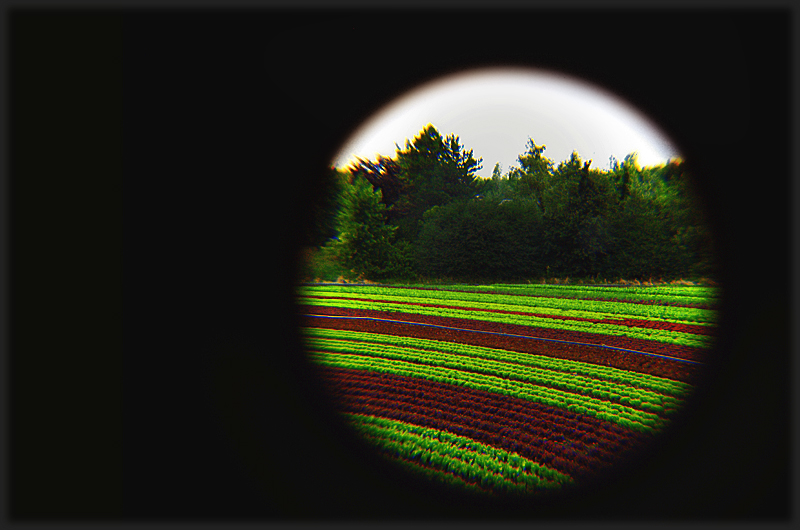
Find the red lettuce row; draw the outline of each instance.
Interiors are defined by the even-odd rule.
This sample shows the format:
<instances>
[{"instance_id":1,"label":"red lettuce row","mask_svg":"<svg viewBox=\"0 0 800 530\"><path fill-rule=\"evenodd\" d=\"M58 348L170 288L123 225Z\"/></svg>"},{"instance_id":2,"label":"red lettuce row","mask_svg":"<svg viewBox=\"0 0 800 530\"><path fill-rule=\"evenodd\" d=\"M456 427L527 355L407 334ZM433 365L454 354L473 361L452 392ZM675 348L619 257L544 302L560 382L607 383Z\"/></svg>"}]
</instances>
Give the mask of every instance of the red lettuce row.
<instances>
[{"instance_id":1,"label":"red lettuce row","mask_svg":"<svg viewBox=\"0 0 800 530\"><path fill-rule=\"evenodd\" d=\"M478 306L473 307L426 303L411 301L401 301L355 296L350 297L336 296L308 295L307 298L316 299L341 300L347 300L371 303L389 303L402 305L449 309L464 310L513 315L529 316L567 321L589 322L597 324L607 324L657 330L663 330L700 335L714 336L715 332L715 326L654 320L631 318L614 319L610 318L591 318L538 312L497 309L492 309Z\"/></svg>"},{"instance_id":2,"label":"red lettuce row","mask_svg":"<svg viewBox=\"0 0 800 530\"><path fill-rule=\"evenodd\" d=\"M398 360L359 355L325 352L311 350L312 361L325 365L390 373L433 380L459 386L466 386L495 393L509 395L564 408L610 421L616 422L628 428L646 431L656 431L662 429L668 421L654 413L618 403L609 402L602 399L537 385L533 385L506 378Z\"/></svg>"},{"instance_id":3,"label":"red lettuce row","mask_svg":"<svg viewBox=\"0 0 800 530\"><path fill-rule=\"evenodd\" d=\"M420 350L431 353L438 352L449 355L464 356L471 358L492 360L549 370L555 373L575 375L580 380L585 377L617 385L622 385L621 389L640 389L657 392L659 401L664 395L683 399L692 390L692 386L686 383L596 364L527 353L460 343L447 340L432 340L381 333L373 333L315 327L307 327L303 331L308 347L313 348L317 339L329 339L342 340L349 344L367 346L371 344L376 346L387 345L411 348L414 353ZM360 352L361 348L355 348L353 352Z\"/></svg>"},{"instance_id":4,"label":"red lettuce row","mask_svg":"<svg viewBox=\"0 0 800 530\"><path fill-rule=\"evenodd\" d=\"M444 473L451 473L469 484L474 484L489 492L530 492L558 488L573 481L570 477L513 453L477 442L471 439L436 429L432 429L380 417L351 414L347 417L357 431L391 456Z\"/></svg>"},{"instance_id":5,"label":"red lettuce row","mask_svg":"<svg viewBox=\"0 0 800 530\"><path fill-rule=\"evenodd\" d=\"M527 353L609 366L614 368L657 376L688 383L696 380L700 370L698 365L617 350L611 350L593 345L577 345L482 333L468 330L464 331L390 322L384 322L372 320L306 317L305 324L310 327L377 333L396 336L438 340L488 347L523 353Z\"/></svg>"},{"instance_id":6,"label":"red lettuce row","mask_svg":"<svg viewBox=\"0 0 800 530\"><path fill-rule=\"evenodd\" d=\"M499 399L497 395L435 382L429 384L424 380L400 376L376 380L374 372L351 370L344 370L338 373L337 384L340 390L347 389L342 395L363 392L378 392L384 396L394 396L397 400L420 406L428 402L434 404L436 414L447 411L465 417L481 414L488 414L500 425L526 430L532 433L537 429L544 433L550 433L560 440L579 440L588 444L596 444L610 440L618 440L622 434L626 438L648 439L631 433L611 422L597 421L588 416L570 414L565 416L563 409L542 404L534 403L506 396Z\"/></svg>"},{"instance_id":7,"label":"red lettuce row","mask_svg":"<svg viewBox=\"0 0 800 530\"><path fill-rule=\"evenodd\" d=\"M412 378L354 370L325 368L324 373L341 411L373 415L447 431L518 454L574 477L591 475L613 464L628 449L639 446L651 438L647 435L626 429L614 424L561 409L485 392Z\"/></svg>"},{"instance_id":8,"label":"red lettuce row","mask_svg":"<svg viewBox=\"0 0 800 530\"><path fill-rule=\"evenodd\" d=\"M501 361L479 356L468 356L416 348L349 340L308 337L309 347L316 351L395 360L421 365L450 369L475 374L485 375L568 393L612 404L618 404L655 414L663 418L681 407L683 400L652 389L639 388L626 383L601 379L594 375L580 375L576 373L537 367L510 361ZM628 409L619 409L620 414Z\"/></svg>"},{"instance_id":9,"label":"red lettuce row","mask_svg":"<svg viewBox=\"0 0 800 530\"><path fill-rule=\"evenodd\" d=\"M360 309L303 305L299 308L306 314L350 316L355 316L423 323L472 330L485 331L589 344L603 345L701 362L707 357L707 349L677 344L669 344L651 340L551 328L542 328L531 326L449 317Z\"/></svg>"},{"instance_id":10,"label":"red lettuce row","mask_svg":"<svg viewBox=\"0 0 800 530\"><path fill-rule=\"evenodd\" d=\"M615 324L602 324L556 319L551 316L541 317L512 315L459 308L424 307L417 305L406 305L395 303L366 302L359 299L354 300L338 298L333 299L310 298L306 297L298 301L303 304L316 306L344 308L359 310L375 310L393 313L405 313L406 309L415 314L438 317L483 321L503 324L522 325L529 327L581 333L596 334L660 342L669 345L681 345L699 348L710 348L714 340L713 336L690 334L665 330L637 328Z\"/></svg>"}]
</instances>

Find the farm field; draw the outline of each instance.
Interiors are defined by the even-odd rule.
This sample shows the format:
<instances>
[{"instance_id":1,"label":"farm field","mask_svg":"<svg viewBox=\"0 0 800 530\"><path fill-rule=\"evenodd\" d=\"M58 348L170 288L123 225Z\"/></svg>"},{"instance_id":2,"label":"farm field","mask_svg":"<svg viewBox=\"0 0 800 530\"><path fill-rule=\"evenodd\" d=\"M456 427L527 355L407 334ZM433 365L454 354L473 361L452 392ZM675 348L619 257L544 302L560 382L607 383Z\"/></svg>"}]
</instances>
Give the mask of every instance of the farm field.
<instances>
[{"instance_id":1,"label":"farm field","mask_svg":"<svg viewBox=\"0 0 800 530\"><path fill-rule=\"evenodd\" d=\"M410 471L465 490L495 495L526 494L557 490L595 477L659 434L690 395L714 339L718 294L715 288L682 286L636 287L541 285L407 285L403 286L310 284L299 287L297 300L302 317L307 354L319 366L335 404L345 420L388 458L402 463Z\"/></svg>"}]
</instances>

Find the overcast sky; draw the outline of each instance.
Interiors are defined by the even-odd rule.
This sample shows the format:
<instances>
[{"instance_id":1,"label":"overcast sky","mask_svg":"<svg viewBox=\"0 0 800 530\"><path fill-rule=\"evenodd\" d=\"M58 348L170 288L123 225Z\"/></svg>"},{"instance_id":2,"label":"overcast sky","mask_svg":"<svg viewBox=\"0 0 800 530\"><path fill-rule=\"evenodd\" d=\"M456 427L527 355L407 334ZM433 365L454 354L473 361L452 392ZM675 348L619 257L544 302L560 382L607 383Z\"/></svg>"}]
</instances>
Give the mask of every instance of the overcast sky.
<instances>
[{"instance_id":1,"label":"overcast sky","mask_svg":"<svg viewBox=\"0 0 800 530\"><path fill-rule=\"evenodd\" d=\"M672 142L642 113L612 94L578 79L549 71L526 69L481 69L446 77L421 86L380 109L351 136L333 162L337 167L344 167L357 156L374 160L378 154L394 157L397 143L401 148L431 122L442 135L456 134L466 149L472 149L475 159L483 158L482 177L491 177L495 163L500 162L503 174L517 164L517 157L524 152L529 136L537 145L546 144L545 156L557 163L568 159L576 150L584 161L591 159L593 168L608 169L611 154L621 162L627 154L637 151L641 166L655 165L680 156Z\"/></svg>"}]
</instances>

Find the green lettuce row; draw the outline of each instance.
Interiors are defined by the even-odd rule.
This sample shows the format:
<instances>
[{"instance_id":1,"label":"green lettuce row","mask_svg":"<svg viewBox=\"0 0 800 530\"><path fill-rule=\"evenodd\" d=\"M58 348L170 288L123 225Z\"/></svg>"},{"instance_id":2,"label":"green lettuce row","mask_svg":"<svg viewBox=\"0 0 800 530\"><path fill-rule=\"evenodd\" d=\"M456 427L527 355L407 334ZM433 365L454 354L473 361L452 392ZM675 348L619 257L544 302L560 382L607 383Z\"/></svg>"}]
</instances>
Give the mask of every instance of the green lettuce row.
<instances>
[{"instance_id":1,"label":"green lettuce row","mask_svg":"<svg viewBox=\"0 0 800 530\"><path fill-rule=\"evenodd\" d=\"M672 292L660 287L596 287L561 285L524 284L520 285L506 284L476 286L467 284L441 285L405 284L389 289L410 289L431 292L435 292L436 296L445 292L479 293L493 296L497 294L517 296L521 295L579 299L603 298L625 302L637 302L646 301L660 303L690 304L695 303L713 305L718 304L719 292L718 288L688 287L675 288ZM363 288L375 288L379 286L349 285L324 285L319 287L354 291Z\"/></svg>"},{"instance_id":2,"label":"green lettuce row","mask_svg":"<svg viewBox=\"0 0 800 530\"><path fill-rule=\"evenodd\" d=\"M476 302L481 309L542 313L583 318L606 319L634 318L674 323L700 325L714 325L718 314L715 310L638 304L619 302L611 302L562 298L533 298L524 296L435 291L412 289L369 287L348 290L337 286L328 287L305 287L300 289L299 293L304 296L321 296L363 298L378 297L387 301L438 304L444 304L465 307L475 307Z\"/></svg>"},{"instance_id":3,"label":"green lettuce row","mask_svg":"<svg viewBox=\"0 0 800 530\"><path fill-rule=\"evenodd\" d=\"M585 376L618 384L624 384L680 398L687 396L692 389L691 384L650 375L582 362L492 348L428 339L324 328L304 328L303 333L309 337L329 338L409 347L458 355L510 362L543 369Z\"/></svg>"},{"instance_id":4,"label":"green lettuce row","mask_svg":"<svg viewBox=\"0 0 800 530\"><path fill-rule=\"evenodd\" d=\"M662 415L670 414L680 407L683 402L675 398L625 385L619 385L588 377L526 366L500 361L460 356L446 353L432 352L412 348L347 341L348 340L313 338L310 343L310 347L317 351L357 354L417 363L509 379L534 385L551 388L595 398L613 403L621 403L628 406Z\"/></svg>"},{"instance_id":5,"label":"green lettuce row","mask_svg":"<svg viewBox=\"0 0 800 530\"><path fill-rule=\"evenodd\" d=\"M583 318L622 320L628 318L661 322L705 326L711 327L715 325L714 320L716 315L708 310L692 309L692 311L705 311L709 314L683 315L679 318L665 318L668 307L648 306L633 304L624 304L633 308L620 307L619 303L598 301L592 302L583 302L566 299L531 299L533 300L546 300L541 303L522 305L490 302L485 300L472 300L461 298L432 298L405 296L378 293L356 292L338 292L312 289L303 292L303 296L322 296L346 299L366 299L376 297L386 302L407 302L415 304L432 304L489 310L509 311L539 313L550 315ZM585 306L580 309L575 309L576 306Z\"/></svg>"},{"instance_id":6,"label":"green lettuce row","mask_svg":"<svg viewBox=\"0 0 800 530\"><path fill-rule=\"evenodd\" d=\"M644 432L650 432L661 429L667 422L657 415L623 405L600 400L590 397L492 376L394 360L348 354L318 352L311 350L310 354L312 361L327 366L363 370L421 378L438 382L516 397L566 409L578 413L617 423L628 428Z\"/></svg>"},{"instance_id":7,"label":"green lettuce row","mask_svg":"<svg viewBox=\"0 0 800 530\"><path fill-rule=\"evenodd\" d=\"M477 484L470 483L456 475L436 469L430 468L412 461L400 459L398 456L391 459L393 459L405 466L408 471L421 476L429 481L442 483L453 488L458 488L483 495L487 494L486 490L481 489Z\"/></svg>"},{"instance_id":8,"label":"green lettuce row","mask_svg":"<svg viewBox=\"0 0 800 530\"><path fill-rule=\"evenodd\" d=\"M486 471L513 481L522 480L531 485L559 485L573 481L571 477L526 458L516 453L510 453L502 449L483 444L469 438L440 430L428 428L380 417L357 414L348 414L355 429L363 433L402 443L407 443L432 453L456 458L477 468L481 472Z\"/></svg>"},{"instance_id":9,"label":"green lettuce row","mask_svg":"<svg viewBox=\"0 0 800 530\"><path fill-rule=\"evenodd\" d=\"M666 330L649 329L615 325L575 321L566 321L548 318L477 311L437 308L388 303L345 300L332 300L301 297L299 302L303 304L326 307L334 307L408 313L445 317L459 318L529 326L542 328L567 330L642 339L701 348L709 348L713 343L713 337Z\"/></svg>"},{"instance_id":10,"label":"green lettuce row","mask_svg":"<svg viewBox=\"0 0 800 530\"><path fill-rule=\"evenodd\" d=\"M488 291L565 297L570 296L578 296L631 299L672 301L680 303L715 303L719 297L719 289L715 287L691 286L636 286L614 287L546 284L497 284L476 286L465 284L441 285L407 284L404 287L431 288L446 290L460 290L476 292L483 292Z\"/></svg>"},{"instance_id":11,"label":"green lettuce row","mask_svg":"<svg viewBox=\"0 0 800 530\"><path fill-rule=\"evenodd\" d=\"M534 312L546 309L556 309L565 311L565 315L591 318L623 318L637 318L652 319L667 322L699 324L713 324L717 317L717 310L670 306L650 305L627 302L614 302L568 298L559 298L535 297L506 294L467 293L458 291L436 291L415 289L368 287L350 288L339 286L301 287L297 294L308 296L321 296L364 297L377 296L387 300L408 301L422 303L447 303L451 305L472 303L489 304L497 304L493 309Z\"/></svg>"},{"instance_id":12,"label":"green lettuce row","mask_svg":"<svg viewBox=\"0 0 800 530\"><path fill-rule=\"evenodd\" d=\"M625 385L618 385L587 377L494 361L487 360L469 361L450 354L429 354L422 350L388 346L368 346L364 342L354 347L351 342L332 339L323 339L312 342L311 346L317 350L339 353L366 354L372 356L418 363L422 363L440 367L508 378L532 384L549 387L629 406L659 414L669 414L682 405L682 401L669 396Z\"/></svg>"},{"instance_id":13,"label":"green lettuce row","mask_svg":"<svg viewBox=\"0 0 800 530\"><path fill-rule=\"evenodd\" d=\"M422 464L446 472L451 472L471 482L478 481L494 490L527 491L544 488L557 488L572 481L571 477L514 453L480 443L469 438L434 429L426 428L388 419L358 414L348 414L354 428L362 435L373 440L380 447L405 460L417 460Z\"/></svg>"}]
</instances>

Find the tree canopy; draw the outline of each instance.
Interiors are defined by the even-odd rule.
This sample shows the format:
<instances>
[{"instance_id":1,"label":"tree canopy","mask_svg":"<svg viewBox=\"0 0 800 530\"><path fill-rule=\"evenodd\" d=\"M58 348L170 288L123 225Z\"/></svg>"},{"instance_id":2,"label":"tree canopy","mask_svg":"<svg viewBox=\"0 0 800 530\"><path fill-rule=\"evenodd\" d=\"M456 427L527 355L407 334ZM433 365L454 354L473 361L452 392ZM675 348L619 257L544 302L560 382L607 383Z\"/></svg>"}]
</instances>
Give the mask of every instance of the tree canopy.
<instances>
[{"instance_id":1,"label":"tree canopy","mask_svg":"<svg viewBox=\"0 0 800 530\"><path fill-rule=\"evenodd\" d=\"M398 146L394 157L378 156L375 161L360 159L345 170L332 170L326 189L335 191L316 217L314 243L324 241L347 270L366 278L431 278L517 280L551 277L671 278L714 275L713 242L684 165L679 159L656 167L640 167L636 153L629 153L620 164L614 157L606 171L595 169L576 152L557 165L544 155L546 147L530 138L516 165L502 175L499 162L488 180L476 176L483 163L452 134L445 137L430 123L402 147Z\"/></svg>"},{"instance_id":2,"label":"tree canopy","mask_svg":"<svg viewBox=\"0 0 800 530\"><path fill-rule=\"evenodd\" d=\"M470 198L479 193L481 180L477 177L477 171L482 168L481 159L475 160L472 150L465 150L456 135L443 137L433 125L429 124L412 140L407 140L404 149L398 150L396 155L402 191L399 200L394 204L393 218L397 220L400 238L410 241L416 238L424 212L436 206L441 206L450 202Z\"/></svg>"}]
</instances>

